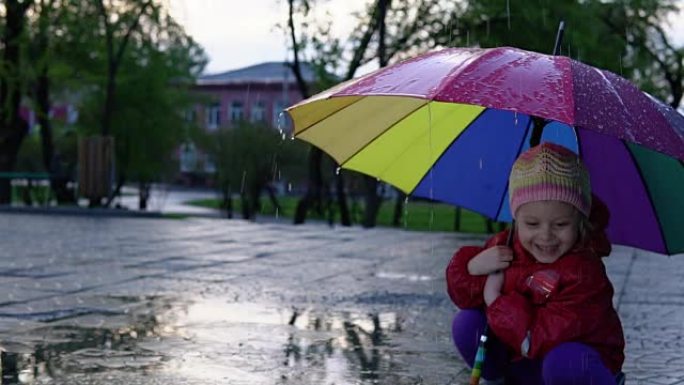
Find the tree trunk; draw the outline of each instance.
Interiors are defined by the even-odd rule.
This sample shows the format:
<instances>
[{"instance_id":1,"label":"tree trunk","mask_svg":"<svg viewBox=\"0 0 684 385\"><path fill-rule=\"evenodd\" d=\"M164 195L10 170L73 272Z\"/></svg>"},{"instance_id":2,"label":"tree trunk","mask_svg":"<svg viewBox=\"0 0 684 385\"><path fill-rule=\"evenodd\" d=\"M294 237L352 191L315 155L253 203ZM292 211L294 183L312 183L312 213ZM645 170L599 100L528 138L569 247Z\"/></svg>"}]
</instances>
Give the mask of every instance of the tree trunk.
<instances>
[{"instance_id":1,"label":"tree trunk","mask_svg":"<svg viewBox=\"0 0 684 385\"><path fill-rule=\"evenodd\" d=\"M351 226L352 223L346 196L344 178L343 174L340 169L340 171L335 173L336 195L338 206L340 213L340 221L343 226Z\"/></svg>"},{"instance_id":2,"label":"tree trunk","mask_svg":"<svg viewBox=\"0 0 684 385\"><path fill-rule=\"evenodd\" d=\"M149 198L150 196L151 184L147 182L139 182L139 210L147 210Z\"/></svg>"},{"instance_id":3,"label":"tree trunk","mask_svg":"<svg viewBox=\"0 0 684 385\"><path fill-rule=\"evenodd\" d=\"M222 198L221 209L224 211L227 218L232 219L233 217L233 208L232 191L230 186L225 186L222 190Z\"/></svg>"},{"instance_id":4,"label":"tree trunk","mask_svg":"<svg viewBox=\"0 0 684 385\"><path fill-rule=\"evenodd\" d=\"M401 227L401 220L403 216L404 205L404 201L406 200L407 195L402 191L398 189L395 189L397 194L395 202L394 213L393 215L392 226L397 227Z\"/></svg>"},{"instance_id":5,"label":"tree trunk","mask_svg":"<svg viewBox=\"0 0 684 385\"><path fill-rule=\"evenodd\" d=\"M244 193L241 193L241 206L242 218L246 220L252 219L251 218L252 210L248 195L248 194Z\"/></svg>"},{"instance_id":6,"label":"tree trunk","mask_svg":"<svg viewBox=\"0 0 684 385\"><path fill-rule=\"evenodd\" d=\"M28 131L28 123L20 116L21 90L21 70L20 39L24 29L26 11L30 5L31 1L6 0L5 5L5 26L2 38L4 47L2 67L4 76L0 81L0 172L12 172L16 164L17 155L22 142ZM0 178L0 204L9 204L11 200L11 184L8 178Z\"/></svg>"},{"instance_id":7,"label":"tree trunk","mask_svg":"<svg viewBox=\"0 0 684 385\"><path fill-rule=\"evenodd\" d=\"M103 0L99 0L97 4L102 20L105 29L107 54L107 75L105 93L105 100L102 115L102 136L109 136L111 128L111 122L116 104L115 100L116 92L116 79L119 68L128 43L132 34L137 28L140 22L141 17L152 4L152 0L149 0L142 4L136 16L127 27L124 34L120 35L120 41L119 46L115 49L114 35L117 35L113 29L114 27L111 23L104 4Z\"/></svg>"},{"instance_id":8,"label":"tree trunk","mask_svg":"<svg viewBox=\"0 0 684 385\"><path fill-rule=\"evenodd\" d=\"M278 200L273 187L271 184L267 184L265 187L267 193L270 201L274 208L276 213L280 213L282 212L282 208Z\"/></svg>"},{"instance_id":9,"label":"tree trunk","mask_svg":"<svg viewBox=\"0 0 684 385\"><path fill-rule=\"evenodd\" d=\"M375 227L377 214L379 210L381 199L377 194L377 187L378 183L376 179L368 176L363 176L366 189L365 194L365 200L366 204L362 226L366 228ZM378 47L377 54L380 68L386 67L388 63L385 40L386 32L386 17L387 11L391 4L391 0L378 0L377 5L377 16L378 36Z\"/></svg>"},{"instance_id":10,"label":"tree trunk","mask_svg":"<svg viewBox=\"0 0 684 385\"><path fill-rule=\"evenodd\" d=\"M24 205L29 207L33 205L32 192L32 181L31 179L27 179L27 184L21 191L21 198Z\"/></svg>"},{"instance_id":11,"label":"tree trunk","mask_svg":"<svg viewBox=\"0 0 684 385\"><path fill-rule=\"evenodd\" d=\"M54 148L54 142L51 121L49 117L50 109L50 80L48 76L48 68L44 65L36 81L35 95L37 120L41 128L40 133L44 168L49 173L50 185L58 204L71 203L75 203L76 201L74 194L68 187L69 176L65 174L61 162L61 158ZM47 42L39 42L39 46L46 50Z\"/></svg>"},{"instance_id":12,"label":"tree trunk","mask_svg":"<svg viewBox=\"0 0 684 385\"><path fill-rule=\"evenodd\" d=\"M489 233L493 233L494 231L493 222L489 217L485 218L486 232Z\"/></svg>"},{"instance_id":13,"label":"tree trunk","mask_svg":"<svg viewBox=\"0 0 684 385\"><path fill-rule=\"evenodd\" d=\"M115 188L105 202L104 207L110 207L111 203L116 197L120 195L122 188L126 181L126 177L123 173L119 173L117 184ZM94 202L92 199L88 207L99 207L102 203Z\"/></svg>"},{"instance_id":14,"label":"tree trunk","mask_svg":"<svg viewBox=\"0 0 684 385\"><path fill-rule=\"evenodd\" d=\"M365 204L364 215L362 225L365 228L371 228L376 226L376 220L378 211L379 211L381 200L377 193L378 183L376 178L363 175L364 185L364 198Z\"/></svg>"},{"instance_id":15,"label":"tree trunk","mask_svg":"<svg viewBox=\"0 0 684 385\"><path fill-rule=\"evenodd\" d=\"M505 223L492 220L489 218L485 218L486 224L486 231L489 233L499 232L505 229L506 224ZM496 225L496 230L495 227L495 223Z\"/></svg>"},{"instance_id":16,"label":"tree trunk","mask_svg":"<svg viewBox=\"0 0 684 385\"><path fill-rule=\"evenodd\" d=\"M19 149L28 129L26 122L22 118L19 124L23 123L23 127L14 125L4 125L0 134L0 172L13 172L15 167ZM0 178L0 204L11 204L11 180L8 178ZM4 118L4 114L0 112L0 118Z\"/></svg>"},{"instance_id":17,"label":"tree trunk","mask_svg":"<svg viewBox=\"0 0 684 385\"><path fill-rule=\"evenodd\" d=\"M323 154L322 150L312 146L309 155L309 178L307 186L307 190L305 196L298 202L294 218L294 224L302 224L305 222L307 213L313 204L320 213L321 209L322 192L323 186L321 167L321 162Z\"/></svg>"},{"instance_id":18,"label":"tree trunk","mask_svg":"<svg viewBox=\"0 0 684 385\"><path fill-rule=\"evenodd\" d=\"M454 229L457 233L461 231L461 226L462 208L460 207L456 207L455 209L454 222Z\"/></svg>"}]
</instances>

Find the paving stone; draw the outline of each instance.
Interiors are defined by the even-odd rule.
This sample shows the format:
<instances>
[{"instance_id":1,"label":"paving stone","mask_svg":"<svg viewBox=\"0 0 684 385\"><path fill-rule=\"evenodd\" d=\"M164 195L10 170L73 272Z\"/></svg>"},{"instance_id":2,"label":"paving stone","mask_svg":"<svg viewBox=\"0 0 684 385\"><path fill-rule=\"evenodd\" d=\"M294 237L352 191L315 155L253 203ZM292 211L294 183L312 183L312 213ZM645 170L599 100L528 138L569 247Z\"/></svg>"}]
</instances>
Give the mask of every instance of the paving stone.
<instances>
[{"instance_id":1,"label":"paving stone","mask_svg":"<svg viewBox=\"0 0 684 385\"><path fill-rule=\"evenodd\" d=\"M484 236L382 229L367 230L316 225L260 224L237 220L201 219L173 220L155 219L71 217L0 214L0 338L4 359L26 372L36 374L24 383L85 384L394 384L465 384L469 374L450 342L450 322L456 310L445 293L444 270L454 250L461 245L482 243ZM615 289L614 303L618 306L627 341L625 367L629 384L684 384L684 256L666 257L616 245L611 256L603 260Z\"/></svg>"}]
</instances>

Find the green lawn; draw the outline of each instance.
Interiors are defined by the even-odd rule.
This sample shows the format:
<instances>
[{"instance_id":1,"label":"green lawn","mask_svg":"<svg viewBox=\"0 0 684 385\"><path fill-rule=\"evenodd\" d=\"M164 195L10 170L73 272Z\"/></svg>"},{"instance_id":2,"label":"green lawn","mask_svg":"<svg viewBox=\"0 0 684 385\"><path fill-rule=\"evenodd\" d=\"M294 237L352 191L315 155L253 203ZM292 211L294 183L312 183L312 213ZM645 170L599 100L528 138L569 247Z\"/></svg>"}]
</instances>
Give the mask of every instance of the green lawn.
<instances>
[{"instance_id":1,"label":"green lawn","mask_svg":"<svg viewBox=\"0 0 684 385\"><path fill-rule=\"evenodd\" d=\"M422 231L454 231L456 210L453 206L443 204L420 201L410 201L404 207L404 214L402 218L402 227L409 230ZM274 207L268 199L262 199L262 208L259 215L277 215L282 218L292 218L298 201L298 197L280 197L279 200L282 210L276 214ZM461 214L460 231L468 233L486 233L485 217L462 208ZM378 226L391 226L392 219L394 212L394 200L382 203L377 220ZM359 224L363 211L362 203L356 204L350 201L350 209L354 223ZM188 202L194 205L212 208L219 208L220 201L216 199L207 199ZM235 199L233 203L236 217L240 217L240 199ZM309 218L325 220L325 218L310 212ZM336 222L339 223L339 216L336 214Z\"/></svg>"}]
</instances>

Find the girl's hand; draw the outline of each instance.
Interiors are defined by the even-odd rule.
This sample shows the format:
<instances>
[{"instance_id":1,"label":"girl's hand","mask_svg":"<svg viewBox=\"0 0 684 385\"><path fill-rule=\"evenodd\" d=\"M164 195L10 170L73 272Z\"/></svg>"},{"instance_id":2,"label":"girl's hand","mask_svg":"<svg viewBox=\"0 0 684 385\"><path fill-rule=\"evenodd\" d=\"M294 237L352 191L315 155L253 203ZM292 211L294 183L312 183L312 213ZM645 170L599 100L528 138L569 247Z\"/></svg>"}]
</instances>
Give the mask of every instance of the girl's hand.
<instances>
[{"instance_id":1,"label":"girl's hand","mask_svg":"<svg viewBox=\"0 0 684 385\"><path fill-rule=\"evenodd\" d=\"M469 275L488 275L495 272L503 270L509 267L511 262L513 259L513 252L508 246L494 246L484 250L470 260L467 266Z\"/></svg>"},{"instance_id":2,"label":"girl's hand","mask_svg":"<svg viewBox=\"0 0 684 385\"><path fill-rule=\"evenodd\" d=\"M502 271L500 271L488 275L485 285L483 294L486 305L489 306L501 295L501 290L503 285L504 279L504 275Z\"/></svg>"}]
</instances>

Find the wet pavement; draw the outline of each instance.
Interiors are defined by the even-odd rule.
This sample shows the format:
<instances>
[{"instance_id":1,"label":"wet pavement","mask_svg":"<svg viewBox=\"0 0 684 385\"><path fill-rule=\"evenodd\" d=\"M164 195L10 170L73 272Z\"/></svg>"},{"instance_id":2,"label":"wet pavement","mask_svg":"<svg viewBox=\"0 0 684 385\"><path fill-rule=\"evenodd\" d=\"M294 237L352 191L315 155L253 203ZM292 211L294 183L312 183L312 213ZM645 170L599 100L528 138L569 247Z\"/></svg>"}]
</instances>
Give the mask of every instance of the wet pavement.
<instances>
[{"instance_id":1,"label":"wet pavement","mask_svg":"<svg viewBox=\"0 0 684 385\"><path fill-rule=\"evenodd\" d=\"M442 233L424 233L385 229L332 228L315 225L263 224L207 218L174 219L83 217L0 214L0 345L2 349L2 384L466 384L468 371L454 353L449 334L451 319L455 310L445 293L444 270L453 250L462 244L480 242L483 237ZM684 384L684 256L668 258L618 246L606 261L627 337L627 384Z\"/></svg>"}]
</instances>

